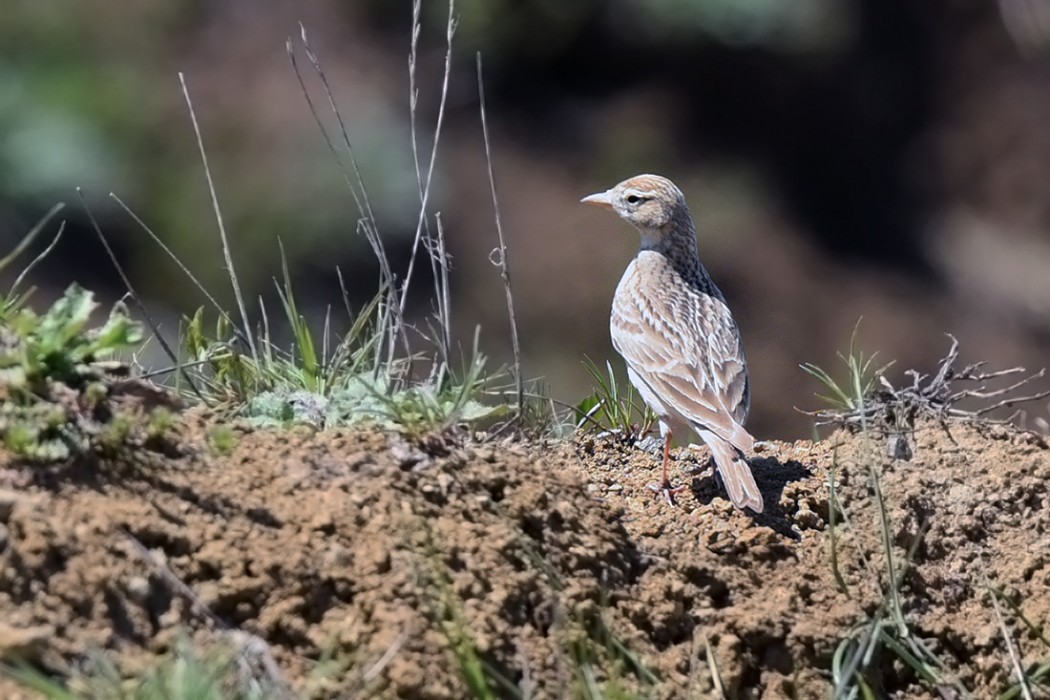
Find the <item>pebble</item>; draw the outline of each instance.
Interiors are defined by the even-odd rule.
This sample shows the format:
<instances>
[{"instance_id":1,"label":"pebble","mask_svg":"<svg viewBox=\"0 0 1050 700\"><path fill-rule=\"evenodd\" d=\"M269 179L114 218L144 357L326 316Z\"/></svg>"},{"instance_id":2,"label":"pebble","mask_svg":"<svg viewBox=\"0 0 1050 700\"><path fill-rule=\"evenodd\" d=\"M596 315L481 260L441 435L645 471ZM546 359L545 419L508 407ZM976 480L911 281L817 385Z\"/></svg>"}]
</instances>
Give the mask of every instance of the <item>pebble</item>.
<instances>
[{"instance_id":1,"label":"pebble","mask_svg":"<svg viewBox=\"0 0 1050 700\"><path fill-rule=\"evenodd\" d=\"M149 580L143 576L134 576L128 580L125 588L129 598L140 604L145 604L149 598L152 590Z\"/></svg>"}]
</instances>

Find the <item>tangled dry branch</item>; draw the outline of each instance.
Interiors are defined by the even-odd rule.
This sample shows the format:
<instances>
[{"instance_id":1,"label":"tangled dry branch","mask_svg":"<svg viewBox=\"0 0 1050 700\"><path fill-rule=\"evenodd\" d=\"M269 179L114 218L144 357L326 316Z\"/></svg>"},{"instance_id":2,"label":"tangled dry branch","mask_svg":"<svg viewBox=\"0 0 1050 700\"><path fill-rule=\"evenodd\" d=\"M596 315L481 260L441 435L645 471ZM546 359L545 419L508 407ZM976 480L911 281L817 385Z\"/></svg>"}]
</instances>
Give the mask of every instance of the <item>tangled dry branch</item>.
<instances>
[{"instance_id":1,"label":"tangled dry branch","mask_svg":"<svg viewBox=\"0 0 1050 700\"><path fill-rule=\"evenodd\" d=\"M880 372L868 394L848 408L839 407L807 412L817 418L817 425L843 426L853 430L868 429L890 436L904 436L922 419L968 421L980 420L992 423L1007 423L1017 419L1018 411L999 419L987 418L993 412L1050 397L1050 389L1032 391L1034 384L1046 376L1045 368L1031 374L1023 367L992 371L985 370L987 363L982 361L966 365L960 370L955 369L959 354L959 342L950 334L951 345L945 357L940 361L936 372L931 375L909 370L904 374L912 380L910 385L895 387ZM903 443L899 448L894 443L889 446L890 453L909 451ZM995 388L994 383L1007 378L1015 378L1008 385ZM964 402L972 407L963 407Z\"/></svg>"}]
</instances>

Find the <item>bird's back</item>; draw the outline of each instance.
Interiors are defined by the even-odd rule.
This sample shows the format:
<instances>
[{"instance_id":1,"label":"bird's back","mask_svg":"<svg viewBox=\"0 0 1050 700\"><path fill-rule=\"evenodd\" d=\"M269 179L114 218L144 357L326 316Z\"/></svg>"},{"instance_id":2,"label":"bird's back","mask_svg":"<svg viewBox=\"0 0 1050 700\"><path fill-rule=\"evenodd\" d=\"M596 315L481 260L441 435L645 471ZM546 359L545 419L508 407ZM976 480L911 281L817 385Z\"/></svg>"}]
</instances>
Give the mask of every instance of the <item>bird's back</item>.
<instances>
[{"instance_id":1,"label":"bird's back","mask_svg":"<svg viewBox=\"0 0 1050 700\"><path fill-rule=\"evenodd\" d=\"M678 264L662 252L642 249L624 272L613 299L610 327L613 344L631 368L670 408L694 400L708 405L740 428L746 419L750 401L749 381L739 331L721 293L711 280L695 255Z\"/></svg>"}]
</instances>

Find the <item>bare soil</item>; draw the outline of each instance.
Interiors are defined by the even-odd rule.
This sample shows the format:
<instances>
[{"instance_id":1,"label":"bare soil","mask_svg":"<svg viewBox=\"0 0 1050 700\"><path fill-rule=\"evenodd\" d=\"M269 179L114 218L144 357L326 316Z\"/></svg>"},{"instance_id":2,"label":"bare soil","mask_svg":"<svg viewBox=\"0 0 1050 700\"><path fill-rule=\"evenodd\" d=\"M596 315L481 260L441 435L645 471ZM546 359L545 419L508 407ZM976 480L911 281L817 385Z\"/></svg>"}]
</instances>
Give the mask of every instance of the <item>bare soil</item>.
<instances>
[{"instance_id":1,"label":"bare soil","mask_svg":"<svg viewBox=\"0 0 1050 700\"><path fill-rule=\"evenodd\" d=\"M217 419L196 410L181 415L169 441L116 458L41 470L0 457L0 659L23 658L45 669L60 669L102 649L128 675L144 668L188 630L204 640L228 627L264 640L287 681L299 691L338 697L462 698L469 695L453 649L473 646L487 666L541 698L572 697L581 661L593 657L600 674L616 669L618 687L641 698L707 697L716 686L709 654L728 698L826 697L832 657L840 641L877 611L886 590L885 552L868 467L880 474L898 569L912 556L900 589L910 627L976 697L991 697L1012 685L1010 657L987 589L1000 586L1037 626L1050 618L1050 453L1044 438L1001 426L925 425L916 434L912 461L888 461L882 445L840 432L821 442L761 443L753 464L768 510L757 518L731 507L699 451L677 450L674 475L689 487L673 509L646 488L659 469L658 457L609 437L581 437L570 443L481 442L409 444L397 436L362 430L260 432L235 423L233 452L220 455L211 444ZM886 659L877 691L887 698L941 697L898 663ZM1026 664L1046 658L1046 651L1007 608L1004 621ZM831 557L829 473L833 470L841 512L836 515L837 581ZM342 671L315 674L319 658L343 660ZM192 591L196 605L177 589L176 578ZM4 680L3 697L18 696Z\"/></svg>"}]
</instances>

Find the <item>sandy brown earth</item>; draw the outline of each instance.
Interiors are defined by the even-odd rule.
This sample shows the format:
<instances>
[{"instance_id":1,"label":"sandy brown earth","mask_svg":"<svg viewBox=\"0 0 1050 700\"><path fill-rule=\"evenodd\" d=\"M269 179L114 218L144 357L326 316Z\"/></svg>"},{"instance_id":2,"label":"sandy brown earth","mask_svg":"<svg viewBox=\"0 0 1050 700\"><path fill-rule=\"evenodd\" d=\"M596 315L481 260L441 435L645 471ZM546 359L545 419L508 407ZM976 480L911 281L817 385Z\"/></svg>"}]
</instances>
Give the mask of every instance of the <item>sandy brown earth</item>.
<instances>
[{"instance_id":1,"label":"sandy brown earth","mask_svg":"<svg viewBox=\"0 0 1050 700\"><path fill-rule=\"evenodd\" d=\"M867 464L881 475L897 567L913 552L900 592L909 627L976 697L991 697L1012 685L1010 659L987 587L1000 586L1036 626L1050 618L1050 452L1043 438L1000 426L925 426L916 433L913 461L888 461L882 446L841 432L822 442L762 443L753 465L768 508L759 518L734 510L698 455L679 450L675 476L691 486L672 509L644 487L657 474L657 458L611 437L579 437L574 443L430 443L425 451L394 436L363 430L266 432L235 425L233 452L221 455L211 446L215 420L195 410L183 415L163 451L139 450L128 458L41 470L4 459L0 468L0 658L23 658L44 669L60 669L102 649L128 674L144 668L188 629L206 641L227 627L263 639L284 678L300 692L339 697L463 698L468 694L453 649L473 646L484 663L537 698L573 697L579 685L578 669L589 660L632 697L712 697L717 677L726 698L826 697L832 657L841 640L878 610L886 585L884 549ZM876 690L884 697L948 697L887 657ZM1047 652L1006 607L1002 617L1025 665L1047 659ZM836 552L841 584L833 574L829 533L829 472L834 465L840 509ZM314 673L321 658L338 660L337 670ZM3 697L17 697L7 680Z\"/></svg>"}]
</instances>

